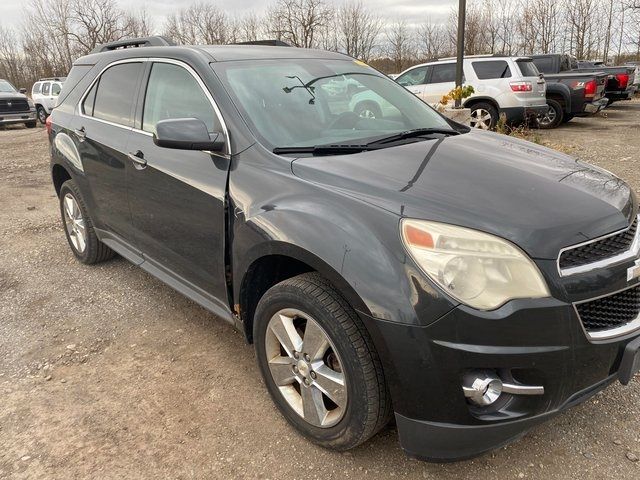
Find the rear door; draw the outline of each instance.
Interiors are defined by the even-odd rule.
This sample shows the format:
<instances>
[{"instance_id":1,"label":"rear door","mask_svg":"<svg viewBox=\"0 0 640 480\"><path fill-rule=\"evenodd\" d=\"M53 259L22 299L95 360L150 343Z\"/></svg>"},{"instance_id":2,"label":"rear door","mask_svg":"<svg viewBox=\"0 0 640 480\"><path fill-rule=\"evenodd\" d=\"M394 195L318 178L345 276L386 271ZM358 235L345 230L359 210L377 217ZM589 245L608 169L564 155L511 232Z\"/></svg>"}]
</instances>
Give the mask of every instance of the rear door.
<instances>
[{"instance_id":1,"label":"rear door","mask_svg":"<svg viewBox=\"0 0 640 480\"><path fill-rule=\"evenodd\" d=\"M130 243L132 239L132 229L126 190L126 168L129 162L126 148L133 124L134 103L141 78L144 63L140 61L127 61L110 66L98 77L81 99L78 111L72 122L72 136L80 154L91 197L94 224L98 228L105 230Z\"/></svg>"},{"instance_id":2,"label":"rear door","mask_svg":"<svg viewBox=\"0 0 640 480\"><path fill-rule=\"evenodd\" d=\"M453 63L442 63L431 65L429 74L427 78L427 83L424 91L422 95L423 100L432 105L438 104L444 95L448 94L455 86L456 64L452 62Z\"/></svg>"},{"instance_id":3,"label":"rear door","mask_svg":"<svg viewBox=\"0 0 640 480\"><path fill-rule=\"evenodd\" d=\"M137 158L128 180L128 193L137 247L141 250L146 261L164 272L209 294L216 303L227 308L226 293L224 248L226 184L230 162L228 156L198 151L162 148L154 144L153 139L156 123L163 119L198 118L204 121L210 132L226 132L222 119L218 114L212 97L195 71L187 65L176 61L165 60L152 62L138 105L137 123L128 146L129 154Z\"/></svg>"},{"instance_id":4,"label":"rear door","mask_svg":"<svg viewBox=\"0 0 640 480\"><path fill-rule=\"evenodd\" d=\"M403 86L408 90L422 99L426 85L426 76L428 68L427 66L420 66L409 70L404 73L397 78L396 77L396 82Z\"/></svg>"}]
</instances>

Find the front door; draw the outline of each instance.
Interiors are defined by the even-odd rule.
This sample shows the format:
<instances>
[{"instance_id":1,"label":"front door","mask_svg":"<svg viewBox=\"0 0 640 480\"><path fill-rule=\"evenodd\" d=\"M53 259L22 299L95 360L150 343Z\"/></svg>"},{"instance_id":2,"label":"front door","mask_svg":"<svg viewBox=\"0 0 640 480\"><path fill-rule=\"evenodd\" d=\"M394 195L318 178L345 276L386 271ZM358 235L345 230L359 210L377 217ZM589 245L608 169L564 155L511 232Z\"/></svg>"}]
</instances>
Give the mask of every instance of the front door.
<instances>
[{"instance_id":1,"label":"front door","mask_svg":"<svg viewBox=\"0 0 640 480\"><path fill-rule=\"evenodd\" d=\"M115 234L122 239L132 242L131 218L126 196L127 146L133 121L133 105L143 69L143 62L129 62L115 65L107 69L96 81L82 100L80 106L81 111L74 117L69 134L73 138L82 160L82 164L86 178L89 184L90 199L96 227Z\"/></svg>"},{"instance_id":2,"label":"front door","mask_svg":"<svg viewBox=\"0 0 640 480\"><path fill-rule=\"evenodd\" d=\"M425 79L428 66L419 66L405 72L396 79L396 82L403 86L408 90L420 98L423 98L423 95L425 87Z\"/></svg>"},{"instance_id":3,"label":"front door","mask_svg":"<svg viewBox=\"0 0 640 480\"><path fill-rule=\"evenodd\" d=\"M425 89L422 97L425 102L432 105L438 104L442 98L455 88L456 63L445 63L432 65ZM449 105L452 106L453 102Z\"/></svg>"},{"instance_id":4,"label":"front door","mask_svg":"<svg viewBox=\"0 0 640 480\"><path fill-rule=\"evenodd\" d=\"M156 124L159 120L182 118L198 118L204 121L210 132L222 131L221 122L214 109L208 91L192 69L178 62L158 62L151 65L144 96L140 129L133 130L128 148L133 168L128 178L128 195L137 246L147 261L169 274L202 290L226 305L224 221L225 198L229 161L226 157L200 151L180 150L159 147L152 142Z\"/></svg>"}]
</instances>

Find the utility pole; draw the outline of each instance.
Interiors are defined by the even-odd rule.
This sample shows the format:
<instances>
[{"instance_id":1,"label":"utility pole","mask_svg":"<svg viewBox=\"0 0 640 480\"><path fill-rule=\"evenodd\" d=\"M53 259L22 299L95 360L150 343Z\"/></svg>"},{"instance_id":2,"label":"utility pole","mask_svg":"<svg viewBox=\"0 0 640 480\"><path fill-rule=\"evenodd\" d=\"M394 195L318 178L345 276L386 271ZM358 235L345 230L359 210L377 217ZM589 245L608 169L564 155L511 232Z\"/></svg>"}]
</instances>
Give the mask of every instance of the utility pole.
<instances>
[{"instance_id":1,"label":"utility pole","mask_svg":"<svg viewBox=\"0 0 640 480\"><path fill-rule=\"evenodd\" d=\"M466 0L459 0L458 20L457 41L457 51L456 74L455 83L457 88L462 86L463 70L464 44L465 23L466 5ZM459 98L455 100L455 107L461 107L461 101Z\"/></svg>"}]
</instances>

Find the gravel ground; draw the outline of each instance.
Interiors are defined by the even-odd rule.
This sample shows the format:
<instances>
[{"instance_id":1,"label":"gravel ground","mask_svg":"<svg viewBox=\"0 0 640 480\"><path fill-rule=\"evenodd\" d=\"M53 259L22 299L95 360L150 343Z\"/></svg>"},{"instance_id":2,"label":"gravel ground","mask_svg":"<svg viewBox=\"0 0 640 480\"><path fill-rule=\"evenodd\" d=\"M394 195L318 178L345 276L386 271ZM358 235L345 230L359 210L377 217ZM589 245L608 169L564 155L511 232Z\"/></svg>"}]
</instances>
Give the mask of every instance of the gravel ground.
<instances>
[{"instance_id":1,"label":"gravel ground","mask_svg":"<svg viewBox=\"0 0 640 480\"><path fill-rule=\"evenodd\" d=\"M43 129L13 128L0 131L0 388L0 478L84 479L89 478L165 479L214 478L306 479L379 478L446 479L475 478L640 478L640 378L625 388L616 384L580 406L531 431L521 441L471 461L442 465L424 463L406 458L399 447L395 427L390 426L370 442L344 455L316 447L296 434L278 414L260 380L252 348L246 345L241 335L192 302L120 258L91 268L74 261L61 229L57 203L49 178L47 140ZM538 139L615 172L640 190L640 101L617 104L600 118L576 119L557 130L537 133Z\"/></svg>"}]
</instances>

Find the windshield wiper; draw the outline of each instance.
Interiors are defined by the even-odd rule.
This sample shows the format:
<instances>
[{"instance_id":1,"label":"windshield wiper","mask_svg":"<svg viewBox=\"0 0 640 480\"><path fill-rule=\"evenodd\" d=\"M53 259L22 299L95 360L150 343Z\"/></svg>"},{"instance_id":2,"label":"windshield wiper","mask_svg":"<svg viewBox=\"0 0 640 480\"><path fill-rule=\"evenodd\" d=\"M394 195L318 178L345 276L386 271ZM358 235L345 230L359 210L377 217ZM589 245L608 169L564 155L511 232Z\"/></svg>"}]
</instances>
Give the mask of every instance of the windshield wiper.
<instances>
[{"instance_id":1,"label":"windshield wiper","mask_svg":"<svg viewBox=\"0 0 640 480\"><path fill-rule=\"evenodd\" d=\"M380 138L366 144L365 147L371 147L377 145L395 142L404 139L415 138L432 134L455 135L461 134L458 131L446 128L419 128L402 132L385 137Z\"/></svg>"},{"instance_id":2,"label":"windshield wiper","mask_svg":"<svg viewBox=\"0 0 640 480\"><path fill-rule=\"evenodd\" d=\"M273 153L280 154L302 154L309 153L317 155L334 155L354 153L375 149L362 144L358 144L354 145L350 144L346 144L342 145L338 144L329 144L325 145L305 146L279 147L273 148Z\"/></svg>"}]
</instances>

